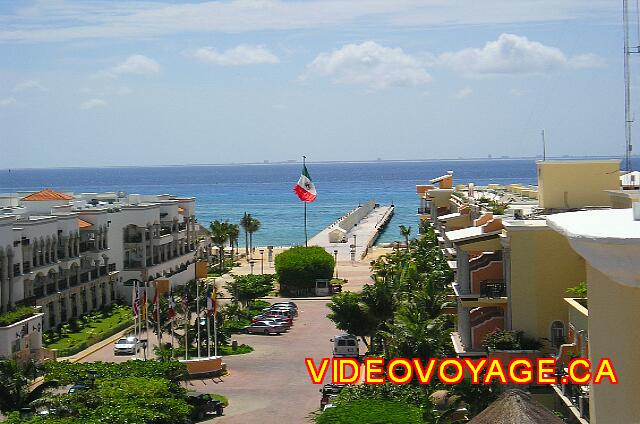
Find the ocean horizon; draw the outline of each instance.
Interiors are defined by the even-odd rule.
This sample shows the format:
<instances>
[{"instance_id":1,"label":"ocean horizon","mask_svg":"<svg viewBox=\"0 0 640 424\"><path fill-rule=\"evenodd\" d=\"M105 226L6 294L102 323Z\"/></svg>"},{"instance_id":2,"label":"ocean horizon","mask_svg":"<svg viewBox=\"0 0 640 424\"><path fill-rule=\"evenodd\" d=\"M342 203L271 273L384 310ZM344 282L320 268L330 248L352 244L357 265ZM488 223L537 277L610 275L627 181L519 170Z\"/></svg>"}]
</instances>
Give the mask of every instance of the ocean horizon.
<instances>
[{"instance_id":1,"label":"ocean horizon","mask_svg":"<svg viewBox=\"0 0 640 424\"><path fill-rule=\"evenodd\" d=\"M237 165L177 165L132 167L11 169L0 171L0 191L4 192L37 190L48 188L79 193L86 192L123 191L132 194L172 194L184 197L195 197L197 201L196 213L199 223L206 226L215 219L238 223L244 212L250 213L262 223L262 227L254 236L254 245L296 245L304 243L303 205L292 191L301 171L300 163L239 164ZM515 159L498 158L481 160L430 160L308 163L308 168L318 192L318 200L308 205L308 232L310 238L351 209L371 199L381 204L395 205L395 215L378 239L378 244L401 240L398 229L399 225L411 226L415 235L418 226L417 211L419 204L415 189L417 184L428 184L429 180L452 170L455 184L473 182L478 185L519 183L529 185L537 184L535 159ZM639 169L640 158L633 158L633 169Z\"/></svg>"}]
</instances>

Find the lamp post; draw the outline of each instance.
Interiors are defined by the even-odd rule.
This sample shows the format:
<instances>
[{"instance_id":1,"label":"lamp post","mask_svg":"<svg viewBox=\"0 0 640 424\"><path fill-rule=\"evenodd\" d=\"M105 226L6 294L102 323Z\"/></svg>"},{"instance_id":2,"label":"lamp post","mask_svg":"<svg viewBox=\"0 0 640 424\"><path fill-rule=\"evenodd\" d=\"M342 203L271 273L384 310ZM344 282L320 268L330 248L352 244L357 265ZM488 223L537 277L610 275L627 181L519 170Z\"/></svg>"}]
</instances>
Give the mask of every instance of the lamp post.
<instances>
[{"instance_id":1,"label":"lamp post","mask_svg":"<svg viewBox=\"0 0 640 424\"><path fill-rule=\"evenodd\" d=\"M143 339L141 340L140 341L141 345L142 345L144 357L144 361L148 360L147 359L147 351L148 341L147 339Z\"/></svg>"},{"instance_id":2,"label":"lamp post","mask_svg":"<svg viewBox=\"0 0 640 424\"><path fill-rule=\"evenodd\" d=\"M261 274L264 274L264 249L260 249L259 251L261 256Z\"/></svg>"},{"instance_id":3,"label":"lamp post","mask_svg":"<svg viewBox=\"0 0 640 424\"><path fill-rule=\"evenodd\" d=\"M333 251L334 255L334 259L335 277L337 280L338 276L338 266L337 259L338 251L337 249Z\"/></svg>"},{"instance_id":4,"label":"lamp post","mask_svg":"<svg viewBox=\"0 0 640 424\"><path fill-rule=\"evenodd\" d=\"M250 266L250 274L254 275L254 262L255 262L254 260L250 260L249 262Z\"/></svg>"}]
</instances>

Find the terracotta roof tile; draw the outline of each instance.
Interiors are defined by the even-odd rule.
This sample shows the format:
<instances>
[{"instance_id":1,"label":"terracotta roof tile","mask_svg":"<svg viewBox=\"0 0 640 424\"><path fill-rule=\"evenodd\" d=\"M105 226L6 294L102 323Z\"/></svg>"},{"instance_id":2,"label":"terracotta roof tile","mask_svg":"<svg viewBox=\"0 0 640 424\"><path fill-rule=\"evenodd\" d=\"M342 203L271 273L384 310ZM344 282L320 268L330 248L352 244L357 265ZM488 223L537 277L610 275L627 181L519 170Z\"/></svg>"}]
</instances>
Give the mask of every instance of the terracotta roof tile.
<instances>
[{"instance_id":1,"label":"terracotta roof tile","mask_svg":"<svg viewBox=\"0 0 640 424\"><path fill-rule=\"evenodd\" d=\"M73 200L74 197L63 193L57 192L51 189L44 189L38 192L33 193L21 199L24 201L44 201L67 200Z\"/></svg>"},{"instance_id":2,"label":"terracotta roof tile","mask_svg":"<svg viewBox=\"0 0 640 424\"><path fill-rule=\"evenodd\" d=\"M93 226L94 225L84 220L78 218L79 228L88 228Z\"/></svg>"}]
</instances>

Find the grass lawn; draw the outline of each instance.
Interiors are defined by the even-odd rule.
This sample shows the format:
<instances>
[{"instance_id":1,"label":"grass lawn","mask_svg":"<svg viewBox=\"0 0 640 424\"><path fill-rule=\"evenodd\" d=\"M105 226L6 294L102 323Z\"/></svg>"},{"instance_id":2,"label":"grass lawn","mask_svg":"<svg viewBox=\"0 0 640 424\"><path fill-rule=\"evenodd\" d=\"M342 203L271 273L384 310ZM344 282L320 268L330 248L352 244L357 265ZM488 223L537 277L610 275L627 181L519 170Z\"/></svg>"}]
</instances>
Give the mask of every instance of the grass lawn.
<instances>
[{"instance_id":1,"label":"grass lawn","mask_svg":"<svg viewBox=\"0 0 640 424\"><path fill-rule=\"evenodd\" d=\"M113 307L110 311L106 313L96 312L78 320L79 329L71 332L69 324L63 326L63 331L59 339L56 333L49 333L49 337L45 338L45 347L52 349L57 349L59 356L67 356L72 355L100 341L105 339L130 326L133 322L131 308L117 305Z\"/></svg>"},{"instance_id":2,"label":"grass lawn","mask_svg":"<svg viewBox=\"0 0 640 424\"><path fill-rule=\"evenodd\" d=\"M211 394L211 396L214 400L218 400L221 401L224 407L227 407L229 403L228 399L225 396L217 394Z\"/></svg>"}]
</instances>

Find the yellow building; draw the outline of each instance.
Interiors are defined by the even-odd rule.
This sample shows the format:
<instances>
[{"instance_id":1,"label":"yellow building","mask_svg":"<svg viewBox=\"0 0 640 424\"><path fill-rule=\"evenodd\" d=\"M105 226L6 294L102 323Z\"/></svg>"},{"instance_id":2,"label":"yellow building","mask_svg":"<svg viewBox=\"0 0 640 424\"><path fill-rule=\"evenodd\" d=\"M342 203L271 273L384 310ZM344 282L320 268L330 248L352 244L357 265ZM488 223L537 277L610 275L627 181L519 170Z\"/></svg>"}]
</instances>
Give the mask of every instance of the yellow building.
<instances>
[{"instance_id":1,"label":"yellow building","mask_svg":"<svg viewBox=\"0 0 640 424\"><path fill-rule=\"evenodd\" d=\"M549 225L568 240L571 246L586 262L586 280L588 288L588 353L592 364L597 364L603 358L610 358L620 381L615 385L605 382L597 385L591 384L588 391L590 422L598 424L621 423L640 423L640 403L637 398L640 391L640 362L638 358L640 341L640 204L635 204L636 214L633 209L594 210L558 214L547 218Z\"/></svg>"}]
</instances>

